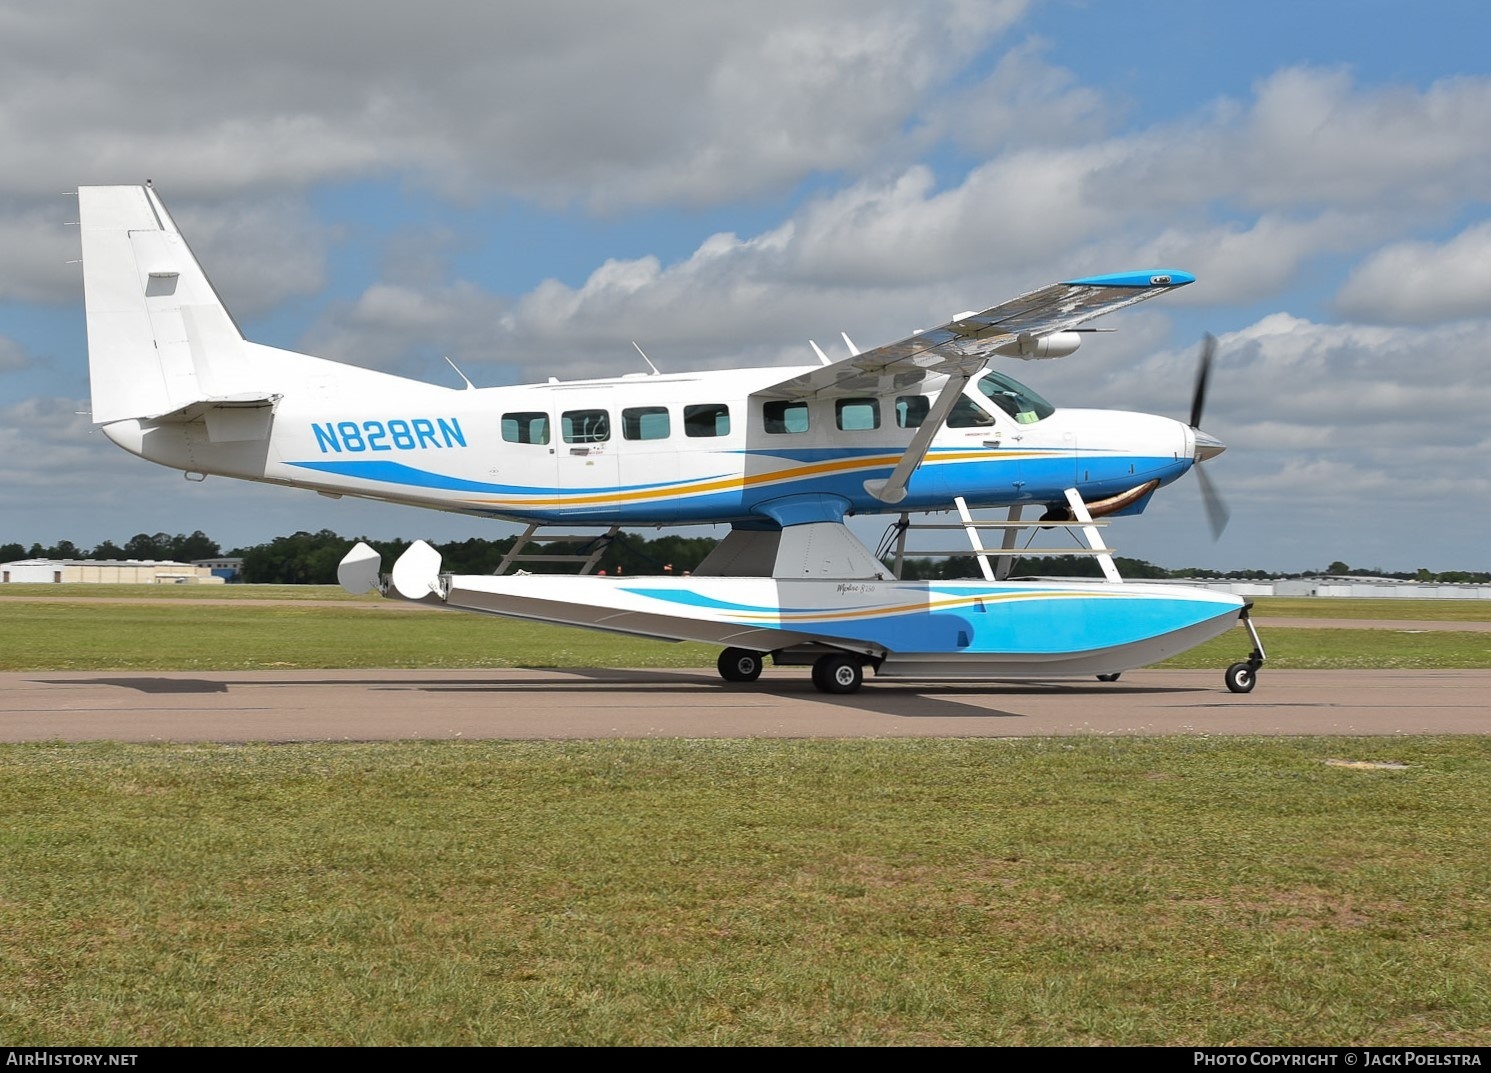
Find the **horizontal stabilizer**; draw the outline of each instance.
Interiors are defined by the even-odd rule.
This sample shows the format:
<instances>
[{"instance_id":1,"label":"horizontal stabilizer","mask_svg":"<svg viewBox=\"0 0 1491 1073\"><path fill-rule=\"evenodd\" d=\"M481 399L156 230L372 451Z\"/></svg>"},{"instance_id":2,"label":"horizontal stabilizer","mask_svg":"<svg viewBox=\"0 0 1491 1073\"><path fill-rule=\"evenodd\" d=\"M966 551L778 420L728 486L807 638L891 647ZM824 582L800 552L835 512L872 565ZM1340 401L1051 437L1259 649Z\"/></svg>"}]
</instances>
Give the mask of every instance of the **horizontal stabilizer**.
<instances>
[{"instance_id":1,"label":"horizontal stabilizer","mask_svg":"<svg viewBox=\"0 0 1491 1073\"><path fill-rule=\"evenodd\" d=\"M154 420L162 424L204 421L210 443L240 442L267 439L270 434L275 407L282 396L275 394L243 394L204 399L187 405L178 410L156 416Z\"/></svg>"}]
</instances>

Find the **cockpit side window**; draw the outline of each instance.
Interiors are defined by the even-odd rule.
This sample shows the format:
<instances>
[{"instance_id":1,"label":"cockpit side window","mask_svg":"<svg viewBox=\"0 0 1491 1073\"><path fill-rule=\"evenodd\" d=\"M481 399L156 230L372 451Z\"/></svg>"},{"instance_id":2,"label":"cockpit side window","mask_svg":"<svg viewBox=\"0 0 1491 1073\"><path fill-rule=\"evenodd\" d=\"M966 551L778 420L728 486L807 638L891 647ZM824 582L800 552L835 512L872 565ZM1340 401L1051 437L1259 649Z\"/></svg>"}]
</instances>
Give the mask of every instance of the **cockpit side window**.
<instances>
[{"instance_id":1,"label":"cockpit side window","mask_svg":"<svg viewBox=\"0 0 1491 1073\"><path fill-rule=\"evenodd\" d=\"M1035 423L1051 415L1056 408L1033 390L1006 375L990 371L978 380L979 391L1018 423Z\"/></svg>"}]
</instances>

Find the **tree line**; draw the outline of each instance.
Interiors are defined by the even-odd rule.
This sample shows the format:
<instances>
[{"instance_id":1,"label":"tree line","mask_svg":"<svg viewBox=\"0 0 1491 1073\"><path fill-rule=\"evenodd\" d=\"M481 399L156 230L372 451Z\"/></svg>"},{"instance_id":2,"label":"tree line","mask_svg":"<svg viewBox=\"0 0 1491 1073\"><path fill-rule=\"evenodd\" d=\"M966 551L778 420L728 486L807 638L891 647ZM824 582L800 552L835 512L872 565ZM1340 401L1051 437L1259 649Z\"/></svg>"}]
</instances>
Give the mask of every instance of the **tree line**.
<instances>
[{"instance_id":1,"label":"tree line","mask_svg":"<svg viewBox=\"0 0 1491 1073\"><path fill-rule=\"evenodd\" d=\"M325 528L316 533L300 532L265 543L226 551L199 529L191 534L137 534L120 545L108 540L88 549L65 540L51 546L0 543L0 563L26 559L162 560L182 562L227 557L243 559L239 581L262 584L335 584L337 564L358 539L375 548L390 566L412 541L345 537ZM1121 575L1131 580L1221 578L1236 580L1282 580L1307 576L1379 577L1423 582L1491 584L1491 573L1472 571L1431 571L1397 572L1351 567L1337 559L1323 569L1291 573L1256 570L1220 571L1197 567L1166 569L1140 559L1114 557ZM717 543L714 538L667 535L648 539L624 532L604 547L596 568L610 574L681 575L695 570ZM432 545L442 554L444 569L454 573L487 574L494 572L519 538L510 536L492 540L477 538ZM1093 556L1016 558L1011 575L1099 577L1102 571ZM907 558L901 575L908 580L960 579L981 576L973 555L939 558ZM597 542L549 542L526 550L541 554L590 554ZM572 573L576 567L561 563L524 562L517 565L532 572Z\"/></svg>"},{"instance_id":2,"label":"tree line","mask_svg":"<svg viewBox=\"0 0 1491 1073\"><path fill-rule=\"evenodd\" d=\"M189 535L160 533L135 535L122 545L106 540L91 548L81 547L66 539L50 546L34 543L28 547L19 543L0 544L0 561L8 562L26 558L116 560L147 560L189 562L194 560L215 558L222 554L219 544L199 530Z\"/></svg>"}]
</instances>

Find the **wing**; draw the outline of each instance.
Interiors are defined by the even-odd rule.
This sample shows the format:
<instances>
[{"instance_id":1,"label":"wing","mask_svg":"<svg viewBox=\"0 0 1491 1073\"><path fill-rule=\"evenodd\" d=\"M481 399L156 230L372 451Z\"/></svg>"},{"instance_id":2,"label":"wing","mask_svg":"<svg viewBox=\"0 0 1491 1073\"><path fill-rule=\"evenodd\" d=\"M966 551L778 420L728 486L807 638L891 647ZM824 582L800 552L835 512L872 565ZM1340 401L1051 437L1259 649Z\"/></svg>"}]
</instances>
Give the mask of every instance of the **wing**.
<instances>
[{"instance_id":1,"label":"wing","mask_svg":"<svg viewBox=\"0 0 1491 1073\"><path fill-rule=\"evenodd\" d=\"M978 373L997 350L1072 328L1087 321L1193 282L1195 277L1182 271L1163 269L1089 277L1050 285L977 313L966 313L938 327L802 374L753 393L758 396L775 399L799 399L853 395L891 396L902 392L937 374L967 379Z\"/></svg>"}]
</instances>

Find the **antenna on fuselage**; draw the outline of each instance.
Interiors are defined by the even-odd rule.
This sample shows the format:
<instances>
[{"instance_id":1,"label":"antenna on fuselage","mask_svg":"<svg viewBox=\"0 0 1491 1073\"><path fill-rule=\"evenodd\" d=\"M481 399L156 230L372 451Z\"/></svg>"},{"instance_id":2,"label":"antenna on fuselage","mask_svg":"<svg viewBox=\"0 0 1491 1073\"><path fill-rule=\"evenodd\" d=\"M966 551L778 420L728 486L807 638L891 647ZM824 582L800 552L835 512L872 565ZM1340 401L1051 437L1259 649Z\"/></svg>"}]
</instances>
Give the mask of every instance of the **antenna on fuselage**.
<instances>
[{"instance_id":1,"label":"antenna on fuselage","mask_svg":"<svg viewBox=\"0 0 1491 1073\"><path fill-rule=\"evenodd\" d=\"M815 341L810 340L810 344L819 359L821 364L825 366L832 364L831 360L828 357Z\"/></svg>"},{"instance_id":2,"label":"antenna on fuselage","mask_svg":"<svg viewBox=\"0 0 1491 1073\"><path fill-rule=\"evenodd\" d=\"M475 390L475 386L455 364L447 355L444 359L464 382L466 386L466 390Z\"/></svg>"},{"instance_id":3,"label":"antenna on fuselage","mask_svg":"<svg viewBox=\"0 0 1491 1073\"><path fill-rule=\"evenodd\" d=\"M659 371L656 367L650 360L638 343L634 340L632 344L644 361L652 371L652 375L660 375Z\"/></svg>"},{"instance_id":4,"label":"antenna on fuselage","mask_svg":"<svg viewBox=\"0 0 1491 1073\"><path fill-rule=\"evenodd\" d=\"M846 344L851 353L851 356L858 356L861 352L859 349L845 332L841 332L841 336Z\"/></svg>"}]
</instances>

